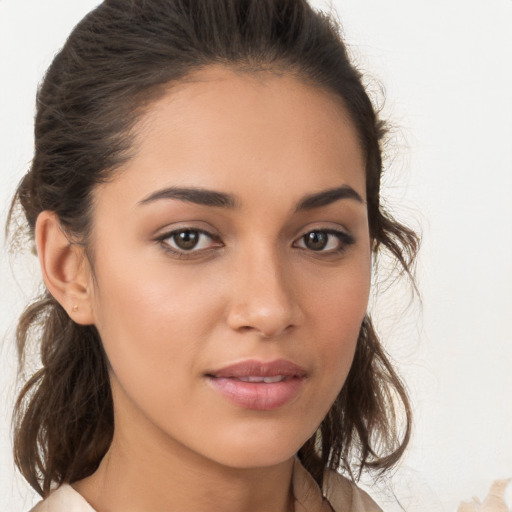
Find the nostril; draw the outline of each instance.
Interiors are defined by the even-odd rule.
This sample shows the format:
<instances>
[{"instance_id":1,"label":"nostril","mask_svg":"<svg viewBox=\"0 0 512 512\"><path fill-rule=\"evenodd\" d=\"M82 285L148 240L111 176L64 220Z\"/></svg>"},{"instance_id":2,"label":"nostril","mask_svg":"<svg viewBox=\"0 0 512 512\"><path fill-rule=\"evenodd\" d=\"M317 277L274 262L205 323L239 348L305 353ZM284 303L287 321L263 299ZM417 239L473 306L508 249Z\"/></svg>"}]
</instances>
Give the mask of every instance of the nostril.
<instances>
[{"instance_id":1,"label":"nostril","mask_svg":"<svg viewBox=\"0 0 512 512\"><path fill-rule=\"evenodd\" d=\"M280 282L270 283L267 275L264 281L262 275L258 281L253 275L251 283L246 283L243 287L232 289L232 300L228 307L226 320L230 328L240 333L253 333L265 338L276 337L288 332L301 321L301 310L298 299Z\"/></svg>"},{"instance_id":2,"label":"nostril","mask_svg":"<svg viewBox=\"0 0 512 512\"><path fill-rule=\"evenodd\" d=\"M280 337L288 332L292 329L293 329L293 325L289 324L282 328L279 326L273 327L275 328L263 329L258 329L261 334L263 338L267 339Z\"/></svg>"}]
</instances>

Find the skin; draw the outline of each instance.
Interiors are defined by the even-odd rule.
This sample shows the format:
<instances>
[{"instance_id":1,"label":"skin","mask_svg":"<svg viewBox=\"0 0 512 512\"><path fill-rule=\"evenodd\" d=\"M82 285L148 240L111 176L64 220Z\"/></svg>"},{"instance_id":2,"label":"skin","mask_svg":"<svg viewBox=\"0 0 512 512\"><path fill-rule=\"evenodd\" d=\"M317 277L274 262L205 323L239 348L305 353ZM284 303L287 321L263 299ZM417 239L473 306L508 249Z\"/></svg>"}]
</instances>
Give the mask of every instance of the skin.
<instances>
[{"instance_id":1,"label":"skin","mask_svg":"<svg viewBox=\"0 0 512 512\"><path fill-rule=\"evenodd\" d=\"M95 323L109 360L115 412L114 442L95 474L73 485L99 512L161 510L283 512L290 509L290 481L294 454L318 427L344 383L352 361L360 326L366 311L370 284L370 240L366 207L364 161L356 132L339 98L288 75L238 73L222 67L210 67L175 87L149 107L137 126L134 156L109 183L97 187L94 196L92 244L93 266L60 241L56 218L44 211L37 225L38 246L47 284L77 323ZM283 406L265 412L245 408L231 402L208 385L206 372L249 359L268 361L286 358L307 371L298 394ZM153 194L169 187L205 188L234 196L237 207L205 206L178 199L163 198L142 202ZM305 196L341 186L351 187L362 199L342 198L323 206L295 211ZM176 238L161 239L169 232L184 228L208 231L193 250L177 252ZM311 250L302 237L310 232L323 232L329 243L321 250ZM337 230L348 235L341 239L325 230Z\"/></svg>"}]
</instances>

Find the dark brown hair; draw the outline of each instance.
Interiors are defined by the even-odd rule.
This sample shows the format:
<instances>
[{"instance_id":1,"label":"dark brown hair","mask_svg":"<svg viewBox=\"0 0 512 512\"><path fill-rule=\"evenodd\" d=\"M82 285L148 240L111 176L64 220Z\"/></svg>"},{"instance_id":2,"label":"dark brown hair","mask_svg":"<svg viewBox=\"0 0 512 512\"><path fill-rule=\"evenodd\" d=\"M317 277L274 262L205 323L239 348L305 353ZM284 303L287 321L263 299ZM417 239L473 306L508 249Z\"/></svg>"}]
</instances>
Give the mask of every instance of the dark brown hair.
<instances>
[{"instance_id":1,"label":"dark brown hair","mask_svg":"<svg viewBox=\"0 0 512 512\"><path fill-rule=\"evenodd\" d=\"M32 238L36 219L43 210L55 211L68 235L88 247L91 212L91 193L96 185L110 179L113 173L130 155L132 127L148 105L176 83L205 66L219 63L248 73L267 69L288 73L337 95L348 111L357 130L366 159L366 181L370 232L375 242L374 256L386 249L396 260L400 268L409 274L419 244L415 234L385 213L380 203L383 126L363 86L360 73L351 65L336 22L330 17L312 10L305 0L106 0L79 23L51 64L38 92L35 128L35 153L30 171L22 178L11 208L10 222L14 220L16 207L21 204ZM40 345L41 367L24 385L16 402L14 448L16 463L27 481L43 496L48 495L52 483L74 482L95 472L113 436L113 406L105 354L96 327L76 325L48 292L26 309L20 319L16 335L21 366L31 337ZM389 361L367 316L362 324L353 365L343 389L316 434L298 452L303 463L321 485L325 467L359 473L366 468L383 470L395 464L402 454L410 436L410 408L405 389Z\"/></svg>"}]
</instances>

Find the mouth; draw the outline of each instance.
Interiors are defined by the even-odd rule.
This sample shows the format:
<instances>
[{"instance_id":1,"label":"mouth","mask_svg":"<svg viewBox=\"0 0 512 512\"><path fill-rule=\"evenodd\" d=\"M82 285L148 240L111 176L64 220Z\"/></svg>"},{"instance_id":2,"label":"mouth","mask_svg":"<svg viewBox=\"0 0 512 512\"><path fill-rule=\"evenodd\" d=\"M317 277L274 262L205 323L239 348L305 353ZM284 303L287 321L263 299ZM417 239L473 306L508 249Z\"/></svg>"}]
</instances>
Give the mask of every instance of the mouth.
<instances>
[{"instance_id":1,"label":"mouth","mask_svg":"<svg viewBox=\"0 0 512 512\"><path fill-rule=\"evenodd\" d=\"M281 375L277 375L272 377L250 376L237 378L238 377L230 377L236 380L239 380L243 382L258 383L264 383L268 384L272 383L281 382L285 380L291 378Z\"/></svg>"},{"instance_id":2,"label":"mouth","mask_svg":"<svg viewBox=\"0 0 512 512\"><path fill-rule=\"evenodd\" d=\"M279 359L274 361L266 362L251 360L244 361L227 366L207 373L208 376L216 378L229 378L242 380L251 379L247 382L265 382L265 378L269 382L277 381L297 377L306 377L306 371L301 367L289 360Z\"/></svg>"},{"instance_id":3,"label":"mouth","mask_svg":"<svg viewBox=\"0 0 512 512\"><path fill-rule=\"evenodd\" d=\"M303 368L289 361L283 360L264 362L249 360L206 373L205 377L212 388L226 399L235 405L243 408L261 411L277 409L293 401L299 394L304 384L307 374Z\"/></svg>"}]
</instances>

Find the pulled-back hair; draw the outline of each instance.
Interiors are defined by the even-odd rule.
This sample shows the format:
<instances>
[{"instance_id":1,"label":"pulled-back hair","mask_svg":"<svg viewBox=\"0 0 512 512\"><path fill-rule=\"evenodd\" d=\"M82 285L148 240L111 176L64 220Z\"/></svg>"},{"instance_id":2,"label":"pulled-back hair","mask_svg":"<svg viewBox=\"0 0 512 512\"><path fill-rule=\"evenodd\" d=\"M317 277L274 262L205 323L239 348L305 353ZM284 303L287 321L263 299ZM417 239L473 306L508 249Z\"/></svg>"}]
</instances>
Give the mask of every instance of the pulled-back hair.
<instances>
[{"instance_id":1,"label":"pulled-back hair","mask_svg":"<svg viewBox=\"0 0 512 512\"><path fill-rule=\"evenodd\" d=\"M417 236L386 213L379 202L382 165L381 144L386 131L362 85L361 76L351 63L335 20L312 9L305 0L106 0L78 24L48 70L38 91L35 127L35 152L30 170L21 181L11 207L10 222L21 204L32 238L37 217L44 209L55 212L67 234L87 246L91 227L91 196L96 185L107 181L130 156L133 127L148 106L191 73L211 64L220 64L246 72L273 70L292 74L299 79L334 93L345 107L357 131L366 162L366 187L370 235L374 241L374 257L386 249L409 276L418 244ZM113 405L106 358L96 327L75 324L48 291L22 313L16 334L21 365L31 339L40 345L41 368L24 384L15 406L14 459L25 479L43 496L47 496L53 483L72 483L95 472L113 437ZM404 387L383 350L368 315L362 323L354 359L347 381L316 434L299 449L300 459L320 485L325 467L359 475L363 469L385 470L398 461L410 437L410 407Z\"/></svg>"}]
</instances>

